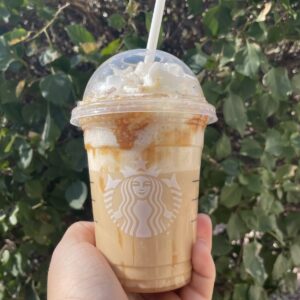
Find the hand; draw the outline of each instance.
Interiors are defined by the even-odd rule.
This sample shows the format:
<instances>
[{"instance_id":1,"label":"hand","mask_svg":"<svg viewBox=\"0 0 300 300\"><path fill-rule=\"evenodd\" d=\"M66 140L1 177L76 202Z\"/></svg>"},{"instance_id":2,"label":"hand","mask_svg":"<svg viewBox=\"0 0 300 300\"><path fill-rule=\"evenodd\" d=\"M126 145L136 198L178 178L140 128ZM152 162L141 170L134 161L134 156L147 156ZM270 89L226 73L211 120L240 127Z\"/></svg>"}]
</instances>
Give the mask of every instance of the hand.
<instances>
[{"instance_id":1,"label":"hand","mask_svg":"<svg viewBox=\"0 0 300 300\"><path fill-rule=\"evenodd\" d=\"M104 257L99 250L95 247L94 226L93 222L78 222L72 225L66 232L64 236L54 251L51 261L48 276L48 300L126 300L130 299L161 300L210 300L212 296L215 277L215 268L213 260L210 253L212 242L212 226L209 217L201 213L198 218L197 227L197 240L193 248L192 258L193 270L192 279L190 283L184 287L175 291L156 294L133 294L127 295Z\"/></svg>"}]
</instances>

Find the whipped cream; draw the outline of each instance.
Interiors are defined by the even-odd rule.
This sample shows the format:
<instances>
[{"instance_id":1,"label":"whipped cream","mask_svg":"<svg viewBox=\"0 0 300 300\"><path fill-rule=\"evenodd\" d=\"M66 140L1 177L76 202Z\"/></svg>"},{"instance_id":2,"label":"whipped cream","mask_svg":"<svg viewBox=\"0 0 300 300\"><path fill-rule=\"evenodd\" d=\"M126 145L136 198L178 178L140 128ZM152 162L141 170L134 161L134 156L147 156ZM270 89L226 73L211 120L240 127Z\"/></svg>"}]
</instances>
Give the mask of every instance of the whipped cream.
<instances>
[{"instance_id":1,"label":"whipped cream","mask_svg":"<svg viewBox=\"0 0 300 300\"><path fill-rule=\"evenodd\" d=\"M112 73L102 79L96 78L94 79L98 81L92 83L91 89L88 88L83 100L96 101L102 98L109 98L129 96L156 94L174 98L175 97L188 96L199 97L199 101L206 102L200 85L196 77L185 73L182 67L175 63L163 63L159 62L149 63L139 62L138 64L129 66L123 70L111 67Z\"/></svg>"}]
</instances>

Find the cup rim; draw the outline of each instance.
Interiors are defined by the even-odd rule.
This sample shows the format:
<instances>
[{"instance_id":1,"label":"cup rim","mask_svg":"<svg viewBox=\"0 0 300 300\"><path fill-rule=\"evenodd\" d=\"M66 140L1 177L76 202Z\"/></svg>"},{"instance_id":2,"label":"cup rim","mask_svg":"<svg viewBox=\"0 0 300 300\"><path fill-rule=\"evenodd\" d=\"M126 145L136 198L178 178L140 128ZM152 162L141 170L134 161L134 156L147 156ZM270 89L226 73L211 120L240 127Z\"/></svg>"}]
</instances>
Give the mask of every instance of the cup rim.
<instances>
[{"instance_id":1,"label":"cup rim","mask_svg":"<svg viewBox=\"0 0 300 300\"><path fill-rule=\"evenodd\" d=\"M154 97L144 97L142 98L136 96L124 99L105 99L97 102L92 99L89 101L80 101L77 106L72 110L71 117L71 124L80 127L80 120L86 118L110 114L131 113L135 112L160 113L174 113L185 114L204 115L208 117L208 124L212 124L218 120L215 107L209 103L208 104L204 98L200 103L198 97L173 98L165 97L156 98ZM197 102L193 99L193 98L197 98Z\"/></svg>"}]
</instances>

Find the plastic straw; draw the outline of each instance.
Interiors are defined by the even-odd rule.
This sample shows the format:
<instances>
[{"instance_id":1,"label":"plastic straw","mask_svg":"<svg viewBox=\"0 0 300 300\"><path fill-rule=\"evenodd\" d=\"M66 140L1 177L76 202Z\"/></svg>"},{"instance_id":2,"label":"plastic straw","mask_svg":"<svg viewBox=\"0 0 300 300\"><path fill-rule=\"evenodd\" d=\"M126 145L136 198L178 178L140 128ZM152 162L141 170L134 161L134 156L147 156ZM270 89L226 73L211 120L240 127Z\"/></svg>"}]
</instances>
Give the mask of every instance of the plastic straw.
<instances>
[{"instance_id":1,"label":"plastic straw","mask_svg":"<svg viewBox=\"0 0 300 300\"><path fill-rule=\"evenodd\" d=\"M155 51L157 47L159 36L162 20L165 4L165 0L156 0L152 19L151 24L148 40L147 47L148 53L145 58L145 63L150 63L154 61L155 55Z\"/></svg>"}]
</instances>

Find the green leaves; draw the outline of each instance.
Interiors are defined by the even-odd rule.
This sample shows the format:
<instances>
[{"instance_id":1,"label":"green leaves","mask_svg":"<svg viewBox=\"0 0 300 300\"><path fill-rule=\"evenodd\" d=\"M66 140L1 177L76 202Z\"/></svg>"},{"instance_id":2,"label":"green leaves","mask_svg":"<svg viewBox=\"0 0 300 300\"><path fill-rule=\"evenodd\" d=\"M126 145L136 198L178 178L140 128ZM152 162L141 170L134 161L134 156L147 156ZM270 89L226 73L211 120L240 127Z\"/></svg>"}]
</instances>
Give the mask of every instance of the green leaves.
<instances>
[{"instance_id":1,"label":"green leaves","mask_svg":"<svg viewBox=\"0 0 300 300\"><path fill-rule=\"evenodd\" d=\"M124 39L124 43L126 47L126 49L132 49L141 48L145 48L146 46L146 41L144 40L140 37L136 35L126 35Z\"/></svg>"},{"instance_id":2,"label":"green leaves","mask_svg":"<svg viewBox=\"0 0 300 300\"><path fill-rule=\"evenodd\" d=\"M8 22L11 15L10 16L10 12L3 6L0 6L0 18L3 23L7 23Z\"/></svg>"},{"instance_id":3,"label":"green leaves","mask_svg":"<svg viewBox=\"0 0 300 300\"><path fill-rule=\"evenodd\" d=\"M40 89L43 97L48 101L60 106L64 106L66 103L70 101L72 93L72 84L68 76L62 73L57 73L59 74L49 75L41 80L40 85Z\"/></svg>"},{"instance_id":4,"label":"green leaves","mask_svg":"<svg viewBox=\"0 0 300 300\"><path fill-rule=\"evenodd\" d=\"M242 100L239 96L232 94L230 94L225 100L223 110L225 121L228 125L234 129L235 129L242 135L244 132L246 127L247 121L247 117L245 108L244 104Z\"/></svg>"},{"instance_id":5,"label":"green leaves","mask_svg":"<svg viewBox=\"0 0 300 300\"><path fill-rule=\"evenodd\" d=\"M243 261L245 268L246 272L254 279L257 284L261 286L264 282L268 276L267 275L264 265L263 260L259 255L262 246L260 243L256 242L252 242L243 246Z\"/></svg>"},{"instance_id":6,"label":"green leaves","mask_svg":"<svg viewBox=\"0 0 300 300\"><path fill-rule=\"evenodd\" d=\"M240 174L239 176L239 180L241 184L245 186L249 191L256 193L260 193L262 190L262 184L260 176L256 174L251 174L243 175L245 174Z\"/></svg>"},{"instance_id":7,"label":"green leaves","mask_svg":"<svg viewBox=\"0 0 300 300\"><path fill-rule=\"evenodd\" d=\"M294 76L293 76L292 80L292 84L293 92L298 95L300 95L300 73L298 73Z\"/></svg>"},{"instance_id":8,"label":"green leaves","mask_svg":"<svg viewBox=\"0 0 300 300\"><path fill-rule=\"evenodd\" d=\"M20 166L25 169L28 168L32 161L33 155L33 150L28 142L22 141L20 145L18 151L19 149L20 162Z\"/></svg>"},{"instance_id":9,"label":"green leaves","mask_svg":"<svg viewBox=\"0 0 300 300\"><path fill-rule=\"evenodd\" d=\"M13 53L13 51L11 51L7 42L4 38L5 37L0 37L0 70L2 71L6 71L10 65L15 59L15 57Z\"/></svg>"},{"instance_id":10,"label":"green leaves","mask_svg":"<svg viewBox=\"0 0 300 300\"><path fill-rule=\"evenodd\" d=\"M15 29L9 32L4 35L5 38L8 43L8 45L13 46L17 44L18 44L23 41L29 36L29 32L28 32L23 28L15 28Z\"/></svg>"},{"instance_id":11,"label":"green leaves","mask_svg":"<svg viewBox=\"0 0 300 300\"><path fill-rule=\"evenodd\" d=\"M230 252L232 248L226 236L224 235L215 235L217 236L213 236L213 247L212 251L213 255L217 255L219 256L226 255Z\"/></svg>"},{"instance_id":12,"label":"green leaves","mask_svg":"<svg viewBox=\"0 0 300 300\"><path fill-rule=\"evenodd\" d=\"M26 182L25 186L25 190L28 197L33 198L38 198L42 197L43 187L40 180L33 180Z\"/></svg>"},{"instance_id":13,"label":"green leaves","mask_svg":"<svg viewBox=\"0 0 300 300\"><path fill-rule=\"evenodd\" d=\"M287 99L289 94L292 92L292 88L291 83L288 76L287 71L285 68L271 68L266 74L263 79L263 80L265 84L269 89L272 95L275 99L281 100L285 100Z\"/></svg>"},{"instance_id":14,"label":"green leaves","mask_svg":"<svg viewBox=\"0 0 300 300\"><path fill-rule=\"evenodd\" d=\"M279 107L279 100L275 99L277 98L273 98L268 94L263 94L262 96L258 97L257 102L257 108L262 117L266 118L271 116L275 113L276 113Z\"/></svg>"},{"instance_id":15,"label":"green leaves","mask_svg":"<svg viewBox=\"0 0 300 300\"><path fill-rule=\"evenodd\" d=\"M300 266L300 244L295 243L295 244L292 245L290 249L291 255L291 257L295 266Z\"/></svg>"},{"instance_id":16,"label":"green leaves","mask_svg":"<svg viewBox=\"0 0 300 300\"><path fill-rule=\"evenodd\" d=\"M126 22L123 16L117 13L113 13L108 19L108 25L117 30L122 30L126 24Z\"/></svg>"},{"instance_id":17,"label":"green leaves","mask_svg":"<svg viewBox=\"0 0 300 300\"><path fill-rule=\"evenodd\" d=\"M246 76L248 76L254 79L256 75L261 63L262 57L261 51L259 45L254 43L251 43L247 41L246 46L237 53L235 59L235 69L240 73Z\"/></svg>"},{"instance_id":18,"label":"green leaves","mask_svg":"<svg viewBox=\"0 0 300 300\"><path fill-rule=\"evenodd\" d=\"M79 138L75 138L71 139L66 143L59 149L59 153L65 165L65 169L70 168L70 169L75 171L80 172L85 168L87 168L86 156L83 147L83 141L81 137Z\"/></svg>"},{"instance_id":19,"label":"green leaves","mask_svg":"<svg viewBox=\"0 0 300 300\"><path fill-rule=\"evenodd\" d=\"M276 175L275 174L277 180L281 181L285 179L294 178L295 178L295 174L299 166L290 164L286 164L277 168ZM291 185L289 186L284 186L284 187L288 192L288 190L292 191L293 189Z\"/></svg>"},{"instance_id":20,"label":"green leaves","mask_svg":"<svg viewBox=\"0 0 300 300\"><path fill-rule=\"evenodd\" d=\"M40 64L43 66L44 66L51 63L60 57L60 55L58 51L52 48L49 48L43 52L39 57Z\"/></svg>"},{"instance_id":21,"label":"green leaves","mask_svg":"<svg viewBox=\"0 0 300 300\"><path fill-rule=\"evenodd\" d=\"M238 240L240 239L249 231L246 225L241 217L238 213L234 212L235 213L232 213L228 221L227 226L227 233L230 240Z\"/></svg>"},{"instance_id":22,"label":"green leaves","mask_svg":"<svg viewBox=\"0 0 300 300\"><path fill-rule=\"evenodd\" d=\"M238 184L234 183L228 186L224 186L222 189L220 199L222 204L227 207L230 208L231 208L237 205L241 200L242 194L242 190Z\"/></svg>"},{"instance_id":23,"label":"green leaves","mask_svg":"<svg viewBox=\"0 0 300 300\"><path fill-rule=\"evenodd\" d=\"M19 102L16 91L16 86L17 88L16 82L7 80L5 81L0 82L0 97L1 103L10 103Z\"/></svg>"},{"instance_id":24,"label":"green leaves","mask_svg":"<svg viewBox=\"0 0 300 300\"><path fill-rule=\"evenodd\" d=\"M216 195L210 194L208 195L204 195L206 196L201 197L199 202L200 208L201 211L207 214L210 214L214 212L218 206L218 198Z\"/></svg>"},{"instance_id":25,"label":"green leaves","mask_svg":"<svg viewBox=\"0 0 300 300\"><path fill-rule=\"evenodd\" d=\"M52 117L50 112L50 108L48 106L47 114L45 122L41 140L44 148L49 148L54 146L54 144L59 137L60 133L60 129L59 128L56 124L54 119Z\"/></svg>"},{"instance_id":26,"label":"green leaves","mask_svg":"<svg viewBox=\"0 0 300 300\"><path fill-rule=\"evenodd\" d=\"M237 72L233 74L229 88L230 92L241 97L244 101L248 99L250 99L255 95L256 91L256 86L257 84L255 80L241 74Z\"/></svg>"},{"instance_id":27,"label":"green leaves","mask_svg":"<svg viewBox=\"0 0 300 300\"><path fill-rule=\"evenodd\" d=\"M278 156L282 153L283 149L283 143L284 143L281 135L280 132L279 132L274 129L267 131L266 145L265 143L265 151L275 156Z\"/></svg>"},{"instance_id":28,"label":"green leaves","mask_svg":"<svg viewBox=\"0 0 300 300\"><path fill-rule=\"evenodd\" d=\"M10 224L14 226L17 225L18 221L19 206L17 205L16 205L11 213L9 217L9 220Z\"/></svg>"},{"instance_id":29,"label":"green leaves","mask_svg":"<svg viewBox=\"0 0 300 300\"><path fill-rule=\"evenodd\" d=\"M115 54L120 47L121 45L121 39L116 39L114 40L107 45L106 47L101 50L101 55L105 56L107 55L111 55Z\"/></svg>"},{"instance_id":30,"label":"green leaves","mask_svg":"<svg viewBox=\"0 0 300 300\"><path fill-rule=\"evenodd\" d=\"M230 29L232 22L231 12L229 8L223 4L219 4L221 5L214 6L208 10L204 16L203 22L206 30L208 34L215 37L219 34L221 34L225 33Z\"/></svg>"},{"instance_id":31,"label":"green leaves","mask_svg":"<svg viewBox=\"0 0 300 300\"><path fill-rule=\"evenodd\" d=\"M200 72L205 66L207 62L208 58L208 56L199 49L196 48L189 51L186 56L186 62L189 66L196 74ZM210 100L214 100L212 99L210 98ZM214 92L216 92L215 89Z\"/></svg>"},{"instance_id":32,"label":"green leaves","mask_svg":"<svg viewBox=\"0 0 300 300\"><path fill-rule=\"evenodd\" d=\"M80 46L80 48L85 54L89 54L95 51L97 48L96 42L94 36L84 27L80 25L76 24L72 25L67 26L66 30L72 42L76 45Z\"/></svg>"},{"instance_id":33,"label":"green leaves","mask_svg":"<svg viewBox=\"0 0 300 300\"><path fill-rule=\"evenodd\" d=\"M298 285L297 274L293 272L288 272L282 276L280 283L280 290L285 293L287 293L294 294L296 291L298 287Z\"/></svg>"},{"instance_id":34,"label":"green leaves","mask_svg":"<svg viewBox=\"0 0 300 300\"><path fill-rule=\"evenodd\" d=\"M86 43L91 43L95 42L95 39L93 35L85 28L81 25L76 24L72 25L67 26L66 30L72 42L76 45L78 45Z\"/></svg>"},{"instance_id":35,"label":"green leaves","mask_svg":"<svg viewBox=\"0 0 300 300\"><path fill-rule=\"evenodd\" d=\"M299 249L300 219L298 214L300 183L300 102L300 77L297 67L300 10L295 0L269 1L218 1L186 0L167 4L159 41L161 48L179 57L193 70L200 82L207 100L216 107L219 121L206 129L201 169L199 210L211 215L214 230L212 251L218 274L214 294L215 300L265 300L275 292L294 291L298 279L292 270L299 265ZM130 49L145 48L153 9L151 2L131 0L126 4L116 1L102 1L100 9L71 3L66 10L58 1L24 0L5 0L0 3L1 36L0 41L0 205L0 231L3 242L0 269L0 299L44 299L48 259L69 224L79 219L88 220L91 215L89 197L87 160L83 145L82 132L69 124L71 110L82 96L86 83L96 68L112 55Z\"/></svg>"},{"instance_id":36,"label":"green leaves","mask_svg":"<svg viewBox=\"0 0 300 300\"><path fill-rule=\"evenodd\" d=\"M247 138L242 141L241 146L240 154L242 155L251 157L256 159L260 158L263 152L263 150L260 144L255 140L250 138Z\"/></svg>"},{"instance_id":37,"label":"green leaves","mask_svg":"<svg viewBox=\"0 0 300 300\"><path fill-rule=\"evenodd\" d=\"M280 253L276 259L276 260L273 267L272 273L272 277L276 280L280 279L289 269L291 265L291 263L287 257L282 253Z\"/></svg>"},{"instance_id":38,"label":"green leaves","mask_svg":"<svg viewBox=\"0 0 300 300\"><path fill-rule=\"evenodd\" d=\"M233 300L247 299L247 295L249 286L246 284L235 284L234 287L233 296Z\"/></svg>"},{"instance_id":39,"label":"green leaves","mask_svg":"<svg viewBox=\"0 0 300 300\"><path fill-rule=\"evenodd\" d=\"M65 193L66 200L68 201L70 207L74 209L82 209L83 205L86 200L87 196L87 187L85 183L81 181L77 180L78 181L73 182L67 189Z\"/></svg>"},{"instance_id":40,"label":"green leaves","mask_svg":"<svg viewBox=\"0 0 300 300\"><path fill-rule=\"evenodd\" d=\"M231 146L230 139L224 133L221 138L218 141L216 147L216 154L218 159L222 159L225 158L231 154Z\"/></svg>"},{"instance_id":41,"label":"green leaves","mask_svg":"<svg viewBox=\"0 0 300 300\"><path fill-rule=\"evenodd\" d=\"M4 1L6 5L9 9L20 9L20 7L24 4L24 0L4 0Z\"/></svg>"},{"instance_id":42,"label":"green leaves","mask_svg":"<svg viewBox=\"0 0 300 300\"><path fill-rule=\"evenodd\" d=\"M189 9L189 12L195 15L201 13L203 10L203 4L202 0L187 0L188 5Z\"/></svg>"},{"instance_id":43,"label":"green leaves","mask_svg":"<svg viewBox=\"0 0 300 300\"><path fill-rule=\"evenodd\" d=\"M248 299L251 300L258 300L256 299L263 300L268 300L268 297L264 288L257 284L255 285L250 286L248 293Z\"/></svg>"}]
</instances>

